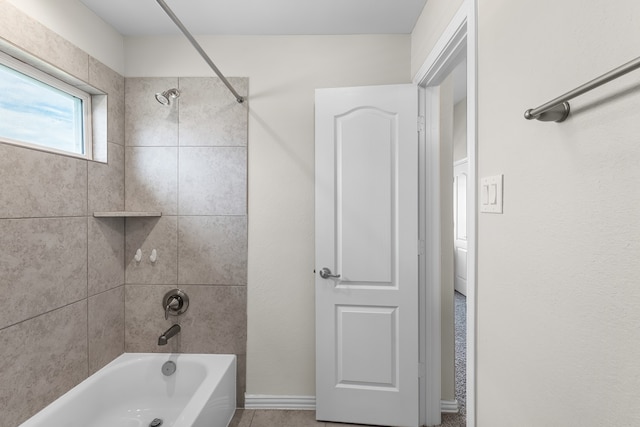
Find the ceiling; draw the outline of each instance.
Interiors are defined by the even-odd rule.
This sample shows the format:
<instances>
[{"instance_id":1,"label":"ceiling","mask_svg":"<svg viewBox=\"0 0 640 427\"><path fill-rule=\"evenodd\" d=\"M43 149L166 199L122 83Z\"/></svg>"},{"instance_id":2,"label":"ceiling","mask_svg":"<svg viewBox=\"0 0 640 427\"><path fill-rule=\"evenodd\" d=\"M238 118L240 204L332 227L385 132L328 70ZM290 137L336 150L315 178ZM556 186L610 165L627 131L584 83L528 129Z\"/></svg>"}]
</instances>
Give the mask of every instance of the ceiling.
<instances>
[{"instance_id":1,"label":"ceiling","mask_svg":"<svg viewBox=\"0 0 640 427\"><path fill-rule=\"evenodd\" d=\"M410 34L427 0L165 0L168 5L192 34L231 35L335 35L358 34ZM155 0L80 0L95 13L125 36L146 36L179 34L179 30L164 12Z\"/></svg>"},{"instance_id":2,"label":"ceiling","mask_svg":"<svg viewBox=\"0 0 640 427\"><path fill-rule=\"evenodd\" d=\"M335 35L358 34L410 34L427 0L164 0L192 34L229 35ZM180 34L179 30L162 9L156 0L79 0L124 36L148 36ZM466 61L454 69L454 103L458 102L466 96Z\"/></svg>"}]
</instances>

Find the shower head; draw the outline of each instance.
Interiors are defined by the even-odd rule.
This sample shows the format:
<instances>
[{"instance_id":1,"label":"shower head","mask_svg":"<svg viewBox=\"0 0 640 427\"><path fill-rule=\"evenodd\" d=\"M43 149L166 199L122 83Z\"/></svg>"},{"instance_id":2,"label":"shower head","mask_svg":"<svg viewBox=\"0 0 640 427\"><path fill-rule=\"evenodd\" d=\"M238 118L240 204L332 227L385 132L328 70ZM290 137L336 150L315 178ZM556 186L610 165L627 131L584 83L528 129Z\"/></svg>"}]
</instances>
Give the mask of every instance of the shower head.
<instances>
[{"instance_id":1,"label":"shower head","mask_svg":"<svg viewBox=\"0 0 640 427\"><path fill-rule=\"evenodd\" d=\"M156 93L155 96L156 100L161 104L166 106L170 104L172 99L176 99L179 98L180 94L179 90L174 88L173 88L171 89L170 89L160 93Z\"/></svg>"}]
</instances>

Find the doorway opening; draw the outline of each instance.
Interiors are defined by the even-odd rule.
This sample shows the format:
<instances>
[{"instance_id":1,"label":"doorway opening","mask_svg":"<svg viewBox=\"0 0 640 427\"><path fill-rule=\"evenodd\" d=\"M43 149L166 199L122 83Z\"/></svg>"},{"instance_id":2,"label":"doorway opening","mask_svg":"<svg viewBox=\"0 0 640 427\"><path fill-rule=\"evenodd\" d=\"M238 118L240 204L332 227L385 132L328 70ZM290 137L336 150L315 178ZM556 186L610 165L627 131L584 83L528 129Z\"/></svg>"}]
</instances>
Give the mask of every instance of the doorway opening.
<instances>
[{"instance_id":1,"label":"doorway opening","mask_svg":"<svg viewBox=\"0 0 640 427\"><path fill-rule=\"evenodd\" d=\"M457 414L446 416L461 426L466 425L466 347L467 325L466 319L467 307L467 272L468 246L467 221L469 170L468 163L467 136L467 62L465 57L451 73L449 78L452 79L453 91L453 108L446 113L453 115L452 148L452 154L453 184L452 188L453 248L453 302L452 313L454 328L454 395L458 408Z\"/></svg>"},{"instance_id":2,"label":"doorway opening","mask_svg":"<svg viewBox=\"0 0 640 427\"><path fill-rule=\"evenodd\" d=\"M431 140L431 153L439 169L438 178L439 203L437 208L440 214L439 279L441 312L440 317L441 387L440 406L443 424L453 427L466 427L466 313L468 241L467 230L468 185L469 181L466 126L466 67L465 52L462 51L453 70L446 75L438 84L430 87L432 94L438 94L438 102L431 105L438 112L431 115L431 128L438 128L438 137Z\"/></svg>"}]
</instances>

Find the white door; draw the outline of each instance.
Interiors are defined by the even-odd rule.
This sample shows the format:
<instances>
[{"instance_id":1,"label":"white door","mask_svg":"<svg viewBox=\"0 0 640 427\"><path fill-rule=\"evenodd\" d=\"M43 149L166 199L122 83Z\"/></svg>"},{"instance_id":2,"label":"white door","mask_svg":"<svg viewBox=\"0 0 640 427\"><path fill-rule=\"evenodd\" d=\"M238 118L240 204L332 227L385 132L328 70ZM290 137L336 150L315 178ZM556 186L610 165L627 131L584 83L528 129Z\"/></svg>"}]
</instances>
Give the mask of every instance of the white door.
<instances>
[{"instance_id":1,"label":"white door","mask_svg":"<svg viewBox=\"0 0 640 427\"><path fill-rule=\"evenodd\" d=\"M417 88L412 85L385 86L316 90L316 210L316 416L318 420L396 426L417 426L419 414L418 281L418 165ZM337 277L321 277L322 270Z\"/></svg>"},{"instance_id":2,"label":"white door","mask_svg":"<svg viewBox=\"0 0 640 427\"><path fill-rule=\"evenodd\" d=\"M454 273L454 286L455 290L466 296L467 294L467 193L468 161L465 159L454 163Z\"/></svg>"}]
</instances>

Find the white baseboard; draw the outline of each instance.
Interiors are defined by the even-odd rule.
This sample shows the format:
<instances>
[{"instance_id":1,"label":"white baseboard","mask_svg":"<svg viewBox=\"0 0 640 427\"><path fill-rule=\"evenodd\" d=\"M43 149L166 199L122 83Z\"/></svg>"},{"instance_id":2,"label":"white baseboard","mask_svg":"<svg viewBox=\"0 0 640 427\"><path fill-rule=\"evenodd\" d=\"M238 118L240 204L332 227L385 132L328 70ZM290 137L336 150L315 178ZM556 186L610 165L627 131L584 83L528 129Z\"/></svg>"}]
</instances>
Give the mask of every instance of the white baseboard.
<instances>
[{"instance_id":1,"label":"white baseboard","mask_svg":"<svg viewBox=\"0 0 640 427\"><path fill-rule=\"evenodd\" d=\"M459 411L459 405L457 400L451 400L449 401L441 400L440 405L442 414L443 413L458 413Z\"/></svg>"},{"instance_id":2,"label":"white baseboard","mask_svg":"<svg viewBox=\"0 0 640 427\"><path fill-rule=\"evenodd\" d=\"M291 396L269 395L257 395L245 394L245 409L268 409L303 410L315 410L316 404L315 396Z\"/></svg>"},{"instance_id":3,"label":"white baseboard","mask_svg":"<svg viewBox=\"0 0 640 427\"><path fill-rule=\"evenodd\" d=\"M259 395L245 394L245 409L269 409L292 410L315 410L316 406L315 396L292 396L270 395ZM448 401L442 400L440 403L441 413L459 413L459 407L457 400Z\"/></svg>"}]
</instances>

